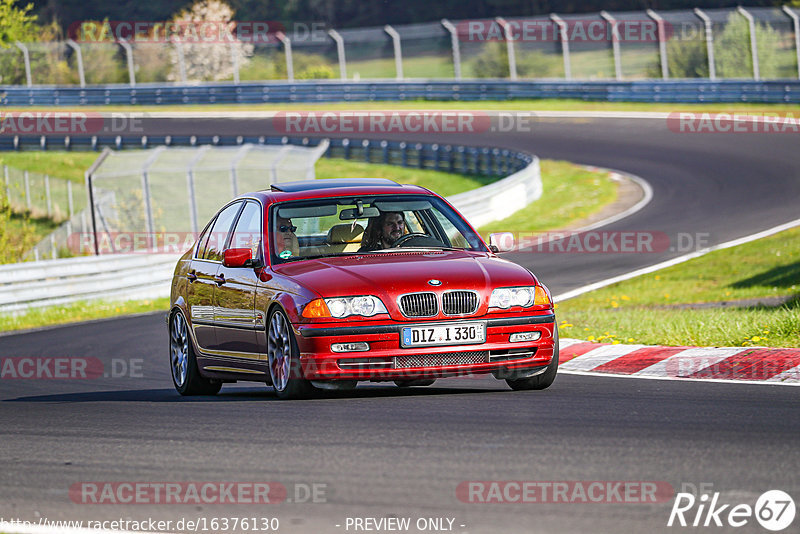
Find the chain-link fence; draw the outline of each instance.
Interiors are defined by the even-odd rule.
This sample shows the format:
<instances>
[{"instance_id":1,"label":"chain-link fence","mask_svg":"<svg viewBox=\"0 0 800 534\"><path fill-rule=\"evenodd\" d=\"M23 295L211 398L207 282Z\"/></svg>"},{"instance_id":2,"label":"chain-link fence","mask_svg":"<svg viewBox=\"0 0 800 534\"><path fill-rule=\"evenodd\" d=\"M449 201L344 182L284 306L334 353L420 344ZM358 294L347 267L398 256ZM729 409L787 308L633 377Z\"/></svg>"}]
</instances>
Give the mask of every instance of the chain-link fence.
<instances>
[{"instance_id":1,"label":"chain-link fence","mask_svg":"<svg viewBox=\"0 0 800 534\"><path fill-rule=\"evenodd\" d=\"M459 20L417 24L341 30L314 28L288 34L273 32L252 41L205 43L170 41L21 43L0 51L0 82L6 85L144 83L226 81L329 79L356 80L478 78L561 79L732 78L776 79L800 77L800 47L799 8L740 8L730 9L616 12L512 18Z\"/></svg>"},{"instance_id":2,"label":"chain-link fence","mask_svg":"<svg viewBox=\"0 0 800 534\"><path fill-rule=\"evenodd\" d=\"M98 251L102 253L113 252L121 234L128 243L138 235L145 241L159 234L194 236L223 204L239 194L267 188L273 183L315 178L314 165L328 147L328 142L324 141L315 147L244 144L240 146L161 147L145 150L117 151L105 150L90 172L89 185L94 206L94 221L91 209L87 208L86 195L74 195L74 214L65 220L59 228L40 242L26 255L25 259L46 259L94 252L95 237L105 245ZM32 181L32 173L9 172L9 190L12 203L16 205L28 198L37 198L35 206L40 206L39 194L42 184ZM19 174L28 176L29 196L24 193L25 181L17 179Z\"/></svg>"},{"instance_id":3,"label":"chain-link fence","mask_svg":"<svg viewBox=\"0 0 800 534\"><path fill-rule=\"evenodd\" d=\"M86 201L82 186L69 180L29 171L18 169L4 165L2 169L4 186L6 195L13 210L17 212L26 212L33 217L46 217L52 219L56 222L62 222L70 218L79 211L85 208Z\"/></svg>"}]
</instances>

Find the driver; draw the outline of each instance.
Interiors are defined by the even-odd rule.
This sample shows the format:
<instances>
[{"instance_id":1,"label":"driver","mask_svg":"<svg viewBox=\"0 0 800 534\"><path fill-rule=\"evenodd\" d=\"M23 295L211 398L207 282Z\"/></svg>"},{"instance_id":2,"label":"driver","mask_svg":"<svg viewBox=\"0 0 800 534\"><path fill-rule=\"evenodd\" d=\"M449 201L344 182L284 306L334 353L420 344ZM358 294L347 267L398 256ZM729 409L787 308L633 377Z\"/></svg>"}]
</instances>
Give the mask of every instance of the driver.
<instances>
[{"instance_id":1,"label":"driver","mask_svg":"<svg viewBox=\"0 0 800 534\"><path fill-rule=\"evenodd\" d=\"M365 230L361 245L359 252L371 251L390 248L394 245L397 240L405 234L406 225L403 212L383 212L377 217L371 218Z\"/></svg>"},{"instance_id":2,"label":"driver","mask_svg":"<svg viewBox=\"0 0 800 534\"><path fill-rule=\"evenodd\" d=\"M284 259L298 256L299 252L299 246L298 239L295 233L297 227L293 225L291 220L278 216L276 220L276 226L273 230L273 237L275 245L275 250L278 256Z\"/></svg>"}]
</instances>

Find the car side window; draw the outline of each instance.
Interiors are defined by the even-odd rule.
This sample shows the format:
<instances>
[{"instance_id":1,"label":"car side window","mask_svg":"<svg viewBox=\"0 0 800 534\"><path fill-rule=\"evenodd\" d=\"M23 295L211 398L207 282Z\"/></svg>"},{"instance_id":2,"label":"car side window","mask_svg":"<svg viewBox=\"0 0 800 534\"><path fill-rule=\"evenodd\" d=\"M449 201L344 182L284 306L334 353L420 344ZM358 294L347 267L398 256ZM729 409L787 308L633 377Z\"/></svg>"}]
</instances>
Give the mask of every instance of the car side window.
<instances>
[{"instance_id":1,"label":"car side window","mask_svg":"<svg viewBox=\"0 0 800 534\"><path fill-rule=\"evenodd\" d=\"M202 259L214 224L215 218L211 221L200 235L195 253L195 259Z\"/></svg>"},{"instance_id":2,"label":"car side window","mask_svg":"<svg viewBox=\"0 0 800 534\"><path fill-rule=\"evenodd\" d=\"M202 259L213 261L222 261L224 248L232 225L239 211L242 206L242 202L237 202L228 206L220 212L209 234L207 244L205 247Z\"/></svg>"},{"instance_id":3,"label":"car side window","mask_svg":"<svg viewBox=\"0 0 800 534\"><path fill-rule=\"evenodd\" d=\"M260 205L256 202L250 201L246 203L238 220L229 245L230 248L247 248L251 249L252 257L256 258L260 257L261 240L262 234L261 226L263 218Z\"/></svg>"}]
</instances>

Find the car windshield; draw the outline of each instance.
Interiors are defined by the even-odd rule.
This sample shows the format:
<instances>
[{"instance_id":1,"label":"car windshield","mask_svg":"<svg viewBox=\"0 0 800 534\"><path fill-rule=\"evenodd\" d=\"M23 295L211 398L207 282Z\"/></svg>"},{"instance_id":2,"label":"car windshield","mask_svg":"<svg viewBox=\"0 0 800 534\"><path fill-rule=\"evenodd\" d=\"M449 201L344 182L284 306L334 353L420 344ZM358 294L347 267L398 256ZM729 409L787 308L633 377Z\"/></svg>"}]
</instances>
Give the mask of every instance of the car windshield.
<instances>
[{"instance_id":1,"label":"car windshield","mask_svg":"<svg viewBox=\"0 0 800 534\"><path fill-rule=\"evenodd\" d=\"M273 262L278 263L313 258L344 255L397 252L413 249L454 249L478 251L487 251L482 241L456 211L438 197L422 195L380 195L374 196L343 197L274 203L270 213L270 245Z\"/></svg>"}]
</instances>

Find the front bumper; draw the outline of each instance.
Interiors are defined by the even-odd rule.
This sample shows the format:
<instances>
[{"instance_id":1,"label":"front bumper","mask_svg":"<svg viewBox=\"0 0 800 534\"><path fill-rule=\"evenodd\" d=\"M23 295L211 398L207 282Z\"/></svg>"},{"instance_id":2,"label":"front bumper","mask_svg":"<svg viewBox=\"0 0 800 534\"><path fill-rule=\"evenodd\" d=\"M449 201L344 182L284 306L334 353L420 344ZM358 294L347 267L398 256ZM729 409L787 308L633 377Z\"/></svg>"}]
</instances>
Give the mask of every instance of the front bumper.
<instances>
[{"instance_id":1,"label":"front bumper","mask_svg":"<svg viewBox=\"0 0 800 534\"><path fill-rule=\"evenodd\" d=\"M400 342L400 328L411 326L424 326L426 322L369 321L349 323L345 326L332 326L328 324L294 324L300 350L303 376L310 380L354 380L377 381L434 378L491 373L500 378L520 376L542 369L551 362L554 352L555 317L551 312L535 315L518 315L496 316L444 321L428 321L437 324L444 322L461 323L479 321L486 321L486 342L479 344L402 348ZM369 342L369 352L336 353L330 350L333 343ZM535 341L509 343L509 335L522 332L540 332L540 337Z\"/></svg>"}]
</instances>

